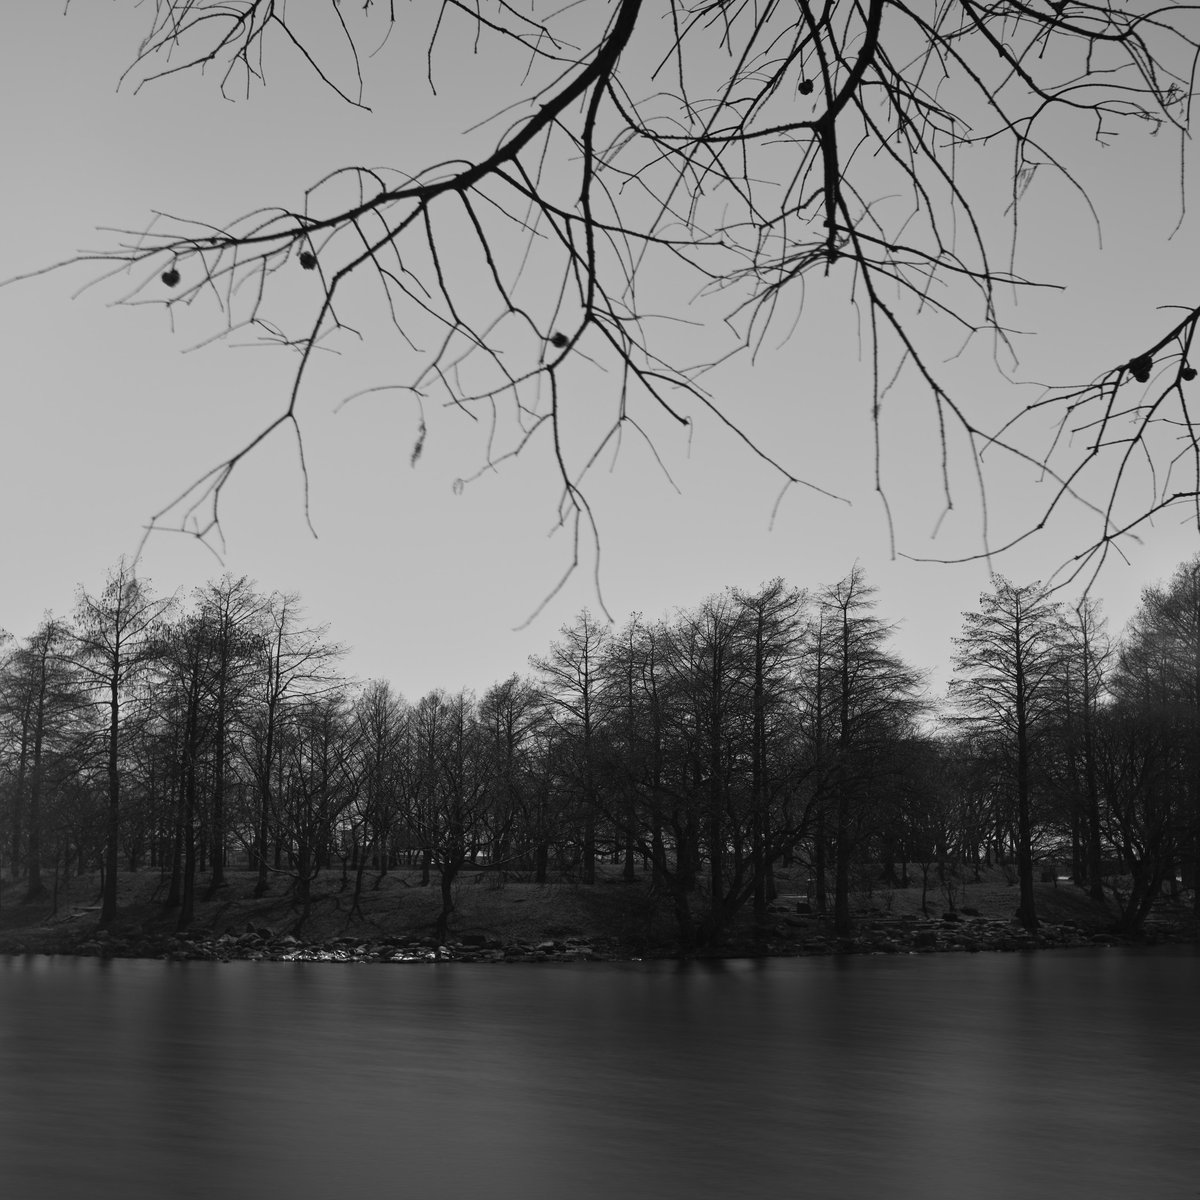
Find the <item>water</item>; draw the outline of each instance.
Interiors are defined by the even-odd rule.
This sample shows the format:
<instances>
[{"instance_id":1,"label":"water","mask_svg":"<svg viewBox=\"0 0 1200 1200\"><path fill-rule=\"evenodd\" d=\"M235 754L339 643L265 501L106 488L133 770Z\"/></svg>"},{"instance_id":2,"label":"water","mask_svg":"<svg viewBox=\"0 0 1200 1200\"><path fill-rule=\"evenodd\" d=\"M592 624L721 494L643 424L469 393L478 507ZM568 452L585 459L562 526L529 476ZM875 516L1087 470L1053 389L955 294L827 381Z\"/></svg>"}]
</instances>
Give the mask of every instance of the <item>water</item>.
<instances>
[{"instance_id":1,"label":"water","mask_svg":"<svg viewBox=\"0 0 1200 1200\"><path fill-rule=\"evenodd\" d=\"M0 958L0 1196L14 1200L210 1200L215 1196L329 1200L334 1197L655 1198L811 1197L815 1200L1065 1197L1200 1197L1200 955L1115 951L1054 954L786 960L715 965L371 966Z\"/></svg>"}]
</instances>

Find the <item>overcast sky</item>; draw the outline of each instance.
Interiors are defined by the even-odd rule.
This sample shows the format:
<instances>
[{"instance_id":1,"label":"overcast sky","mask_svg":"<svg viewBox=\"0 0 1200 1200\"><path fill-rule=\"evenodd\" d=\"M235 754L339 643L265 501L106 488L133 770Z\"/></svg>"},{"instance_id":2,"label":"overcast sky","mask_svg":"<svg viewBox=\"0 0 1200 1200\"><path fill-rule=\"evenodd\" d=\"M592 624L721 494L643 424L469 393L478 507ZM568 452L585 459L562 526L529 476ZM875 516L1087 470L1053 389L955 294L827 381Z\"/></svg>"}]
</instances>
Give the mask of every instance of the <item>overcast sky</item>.
<instances>
[{"instance_id":1,"label":"overcast sky","mask_svg":"<svg viewBox=\"0 0 1200 1200\"><path fill-rule=\"evenodd\" d=\"M400 351L395 337L370 335L324 360L302 403L315 539L306 527L293 442L278 435L235 474L225 505L223 562L192 538L158 533L146 544L141 569L159 591L188 590L226 570L302 596L309 614L353 648L346 667L360 677L385 677L413 700L434 686L484 688L538 654L583 605L599 610L590 559L531 622L570 557L569 533L553 530L558 491L545 459L507 465L455 494L453 482L479 466L477 432L456 413L437 413L418 464L410 467L418 415L393 395L337 405ZM368 63L368 115L342 104L281 57L268 87L234 103L219 96L214 79L183 77L117 90L148 17L138 5L19 5L0 18L5 220L0 225L0 276L9 277L114 241L102 228L144 229L154 209L219 222L271 203L299 207L304 187L349 161L415 167L455 154L452 132L469 127L491 102L489 65L443 45L437 101L422 82ZM813 297L793 338L776 337L754 367L744 358L709 381L725 408L796 472L852 503L793 488L769 528L780 481L711 420L698 419L690 437L664 421L650 425L678 494L634 438L593 476L590 495L601 528L601 595L618 623L635 610L655 617L729 585L750 589L777 575L806 588L835 581L859 561L879 590L879 614L901 624L896 646L943 690L952 637L988 582L987 564L937 565L891 557L884 511L874 494L869 395L854 312L835 291ZM218 344L184 353L214 327L171 323L161 306L119 307L120 284L74 293L99 275L86 264L0 290L3 391L0 551L0 627L24 636L47 610L70 612L77 584L97 591L117 557L137 548L148 518L279 409L290 383L293 357L281 349ZM1198 222L1167 240L1178 215L1179 142L1141 134L1099 151L1081 125L1075 169L1092 192L1104 226L1102 253L1086 210L1064 185L1038 177L1029 190L1018 267L1067 288L1025 300L1014 312L1025 379L1075 382L1136 353L1166 322L1155 306L1197 303ZM884 470L901 552L949 558L981 548L969 461L955 465L957 508L930 541L939 513L936 440L922 400L897 387L884 410ZM1133 611L1142 585L1162 578L1197 549L1196 531L1171 514L1106 570L1095 588L1117 630ZM1076 513L994 566L1018 582L1049 576L1089 533ZM991 488L991 521L1000 541L1046 494L1028 471L999 471ZM957 366L979 416L1006 416L1039 392L1002 385L980 356Z\"/></svg>"}]
</instances>

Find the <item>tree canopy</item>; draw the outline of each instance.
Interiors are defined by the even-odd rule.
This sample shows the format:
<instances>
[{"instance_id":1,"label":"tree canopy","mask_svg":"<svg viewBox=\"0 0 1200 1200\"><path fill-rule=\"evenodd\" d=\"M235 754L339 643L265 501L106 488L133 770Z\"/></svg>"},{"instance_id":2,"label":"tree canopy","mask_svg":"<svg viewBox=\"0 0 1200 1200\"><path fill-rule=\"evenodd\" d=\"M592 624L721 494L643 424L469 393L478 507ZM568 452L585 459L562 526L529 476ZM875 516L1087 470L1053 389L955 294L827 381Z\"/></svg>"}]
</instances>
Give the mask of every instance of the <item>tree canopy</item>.
<instances>
[{"instance_id":1,"label":"tree canopy","mask_svg":"<svg viewBox=\"0 0 1200 1200\"><path fill-rule=\"evenodd\" d=\"M1168 135L1186 148L1200 20L1194 7L1129 0L954 0L928 7L893 1L616 0L568 6L473 3L279 6L270 0L157 0L123 83L136 90L170 87L179 75L203 71L227 97L250 96L285 55L302 64L333 104L368 108L379 73L425 83L421 111L444 105L473 122L439 159L421 158L413 110L396 111L384 164L320 163L304 196L267 197L253 213L154 219L77 258L131 303L154 302L206 324L205 338L267 340L290 352L277 415L153 518L204 537L218 533L224 484L265 437L290 428L299 440L305 399L332 384L312 372L317 351L387 340L390 366L367 391L391 393L413 408L412 460L462 416L490 429L483 461L466 463L456 486L543 455L559 478L558 520L574 532L568 570L597 531L587 491L589 473L629 436L655 447L674 424L687 436L700 416L717 421L788 488L837 491L797 450L795 430L780 438L751 430L729 365L753 365L801 326L841 311L859 342L863 375L847 379L873 420L876 488L888 508L883 401L903 403L906 421L928 423L945 512L958 503L965 457L985 508L989 473L1006 459L1043 469L1054 484L1031 524L994 534L985 516L980 555L1032 536L1065 509L1089 519L1068 570L1098 569L1113 544L1165 510L1200 504L1200 446L1190 414L1191 344L1200 308L1184 306L1145 346L1097 349L1078 379L1027 404L1016 392L1001 412L980 404L952 360L1004 377L1016 370L1014 297L1044 284L1022 256L1021 216L1043 179L1055 174L1077 197L1072 222L1101 220L1104 195L1091 196L1073 166L1081 142L1111 143L1122 131ZM843 398L798 392L809 417ZM1164 187L1178 179L1179 157L1163 155Z\"/></svg>"}]
</instances>

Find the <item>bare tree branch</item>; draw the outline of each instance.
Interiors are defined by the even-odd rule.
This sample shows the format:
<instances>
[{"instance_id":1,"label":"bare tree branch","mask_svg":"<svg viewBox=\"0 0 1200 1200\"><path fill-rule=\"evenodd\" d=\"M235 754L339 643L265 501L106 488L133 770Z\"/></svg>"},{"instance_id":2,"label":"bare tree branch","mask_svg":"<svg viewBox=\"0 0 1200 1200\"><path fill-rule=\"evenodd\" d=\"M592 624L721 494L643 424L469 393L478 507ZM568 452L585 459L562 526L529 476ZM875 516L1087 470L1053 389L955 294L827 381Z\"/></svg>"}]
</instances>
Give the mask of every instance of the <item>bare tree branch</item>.
<instances>
[{"instance_id":1,"label":"bare tree branch","mask_svg":"<svg viewBox=\"0 0 1200 1200\"><path fill-rule=\"evenodd\" d=\"M1159 513L1182 506L1200 524L1200 443L1189 405L1190 353L1200 309L1191 309L1155 342L1081 386L1055 390L1016 413L981 414L942 380L945 338L986 338L1016 361L1002 298L1037 284L1015 270L1020 213L1035 180L1057 172L1098 224L1098 210L1067 164L1081 135L1104 143L1122 128L1170 129L1186 139L1200 46L1200 6L1112 0L950 0L931 6L888 0L824 1L670 0L663 11L640 0L520 9L505 0L443 0L424 38L424 69L435 96L439 63L474 53L520 64L512 104L496 106L508 126L479 156L383 169L343 164L316 181L298 207L275 203L225 224L165 217L61 264L101 265L100 282L125 281L119 302L213 311L215 339L249 333L297 355L279 414L152 517L151 525L219 539L223 488L250 453L285 424L294 431L304 468L299 406L315 352L352 333L349 313L368 301L350 282L374 278L376 303L401 344L404 371L367 389L407 393L420 409L414 464L440 407L488 424L486 461L464 472L456 487L535 452L549 456L562 482L555 520L573 531L567 576L578 562L581 529L599 546L598 522L587 495L589 472L630 423L666 472L644 421L655 410L690 432L696 415L710 414L782 481L834 497L835 489L788 466L797 448L750 437L733 398L710 392L701 381L740 355L753 362L773 325L801 320L809 288L838 287L853 300L866 341L876 485L894 543L879 413L889 389L918 387L934 421L945 511L956 506L950 455L960 445L972 461L984 517L980 557L998 553L1038 533L1071 500L1098 523L1065 570L1097 571L1113 547ZM215 72L223 95L267 82L267 52L295 55L338 100L365 108L368 70L377 56L406 52L395 32L421 28L419 17L374 0L345 13L335 0L306 7L302 18L273 0L155 0L149 29L125 78L138 90L184 72ZM1055 486L1040 518L992 546L987 503L988 461L998 455L1043 470ZM564 398L584 391L608 399L605 419L586 418L587 443L564 434L581 420ZM311 272L310 314L298 330L280 314L295 310L295 269ZM1010 182L1004 213L987 183L1001 162ZM1058 414L1050 446L1037 444L1045 415ZM705 351L689 358L685 313Z\"/></svg>"}]
</instances>

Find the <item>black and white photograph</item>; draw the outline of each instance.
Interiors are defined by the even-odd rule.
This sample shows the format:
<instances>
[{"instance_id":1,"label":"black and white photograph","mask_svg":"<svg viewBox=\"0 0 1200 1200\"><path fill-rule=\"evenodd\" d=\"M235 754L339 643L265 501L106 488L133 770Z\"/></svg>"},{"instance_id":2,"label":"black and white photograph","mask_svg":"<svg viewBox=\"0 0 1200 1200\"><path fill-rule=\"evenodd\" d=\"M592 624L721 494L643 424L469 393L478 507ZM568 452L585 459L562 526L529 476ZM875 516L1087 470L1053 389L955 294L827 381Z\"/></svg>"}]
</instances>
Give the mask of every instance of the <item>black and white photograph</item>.
<instances>
[{"instance_id":1,"label":"black and white photograph","mask_svg":"<svg viewBox=\"0 0 1200 1200\"><path fill-rule=\"evenodd\" d=\"M1136 0L14 0L0 12L0 387L0 1193L8 1200L326 1200L335 1195L662 1200L1197 1199L1200 1195L1200 168L1192 133L1200 91L1200 4Z\"/></svg>"}]
</instances>

